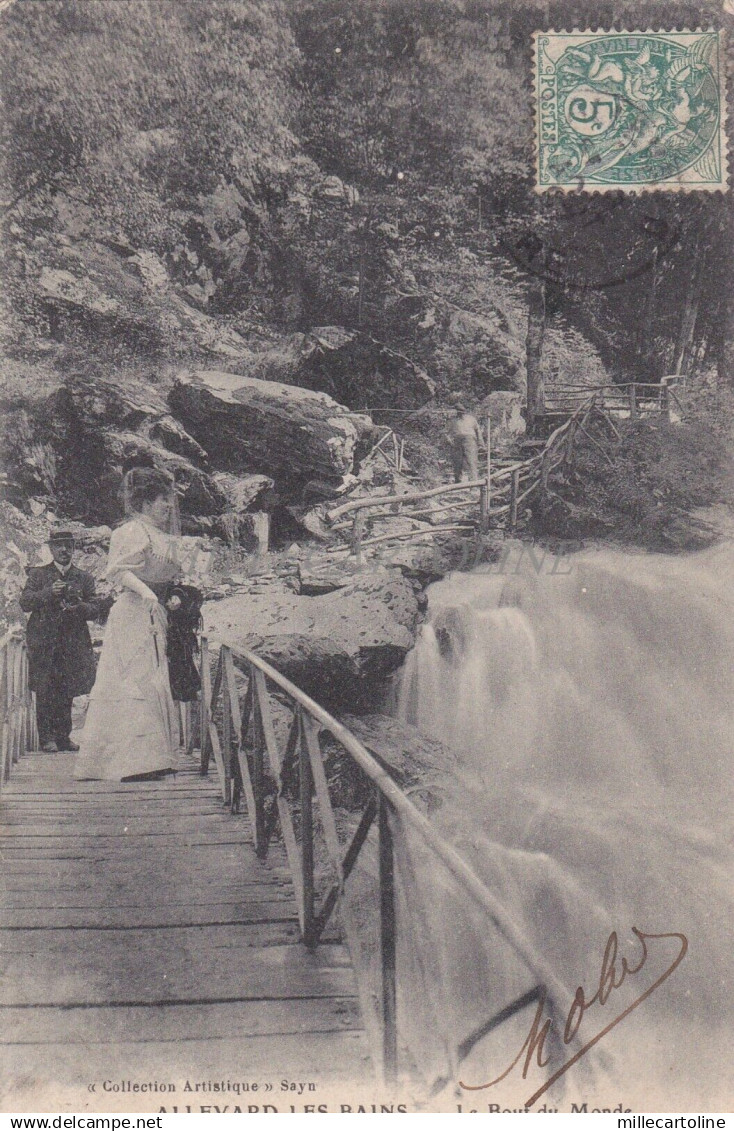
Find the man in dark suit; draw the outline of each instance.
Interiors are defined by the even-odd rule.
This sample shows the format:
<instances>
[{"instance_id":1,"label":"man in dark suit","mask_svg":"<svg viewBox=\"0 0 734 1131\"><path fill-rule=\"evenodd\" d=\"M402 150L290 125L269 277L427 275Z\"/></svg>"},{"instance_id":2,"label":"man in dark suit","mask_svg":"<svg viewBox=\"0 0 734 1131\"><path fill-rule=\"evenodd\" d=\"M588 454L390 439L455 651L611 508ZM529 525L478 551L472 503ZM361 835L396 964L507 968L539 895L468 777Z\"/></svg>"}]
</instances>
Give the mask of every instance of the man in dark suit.
<instances>
[{"instance_id":1,"label":"man in dark suit","mask_svg":"<svg viewBox=\"0 0 734 1131\"><path fill-rule=\"evenodd\" d=\"M87 621L95 618L109 602L96 596L94 576L77 568L72 562L75 545L73 533L68 530L57 530L48 539L53 560L50 564L29 569L27 582L20 598L21 608L30 614L27 629L30 688L36 692L36 705L39 740L43 751L77 750L78 746L70 740L72 703L74 697L90 692L95 679L95 662Z\"/></svg>"}]
</instances>

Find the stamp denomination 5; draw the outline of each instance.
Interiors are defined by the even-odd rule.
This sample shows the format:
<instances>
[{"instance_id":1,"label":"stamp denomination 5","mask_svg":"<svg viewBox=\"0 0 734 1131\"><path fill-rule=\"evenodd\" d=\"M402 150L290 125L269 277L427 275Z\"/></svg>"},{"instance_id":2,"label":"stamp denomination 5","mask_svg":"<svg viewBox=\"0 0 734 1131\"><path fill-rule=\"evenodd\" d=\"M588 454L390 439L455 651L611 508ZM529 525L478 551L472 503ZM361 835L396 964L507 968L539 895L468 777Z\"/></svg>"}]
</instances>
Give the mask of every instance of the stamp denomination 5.
<instances>
[{"instance_id":1,"label":"stamp denomination 5","mask_svg":"<svg viewBox=\"0 0 734 1131\"><path fill-rule=\"evenodd\" d=\"M572 191L719 190L727 188L725 121L725 88L720 31L688 32L591 32L535 34L536 188L540 191L559 188Z\"/></svg>"}]
</instances>

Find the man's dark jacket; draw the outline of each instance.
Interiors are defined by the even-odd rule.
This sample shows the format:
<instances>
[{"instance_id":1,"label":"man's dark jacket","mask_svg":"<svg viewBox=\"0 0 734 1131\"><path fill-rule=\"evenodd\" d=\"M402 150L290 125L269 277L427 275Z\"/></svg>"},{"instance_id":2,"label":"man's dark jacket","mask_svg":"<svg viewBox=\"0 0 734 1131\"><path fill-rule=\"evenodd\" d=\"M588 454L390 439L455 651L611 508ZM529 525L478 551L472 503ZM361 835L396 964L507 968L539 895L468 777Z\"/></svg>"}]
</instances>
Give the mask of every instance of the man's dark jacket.
<instances>
[{"instance_id":1,"label":"man's dark jacket","mask_svg":"<svg viewBox=\"0 0 734 1131\"><path fill-rule=\"evenodd\" d=\"M93 620L108 602L95 596L95 582L92 575L71 565L65 577L51 564L29 569L27 582L20 598L21 609L30 613L26 634L29 658L29 681L32 690L42 690L48 684L53 673L54 678L61 676L63 689L69 697L86 694L91 690L95 677L95 660L87 620ZM52 592L53 582L64 579L68 588L63 600L74 606L64 608L62 600Z\"/></svg>"}]
</instances>

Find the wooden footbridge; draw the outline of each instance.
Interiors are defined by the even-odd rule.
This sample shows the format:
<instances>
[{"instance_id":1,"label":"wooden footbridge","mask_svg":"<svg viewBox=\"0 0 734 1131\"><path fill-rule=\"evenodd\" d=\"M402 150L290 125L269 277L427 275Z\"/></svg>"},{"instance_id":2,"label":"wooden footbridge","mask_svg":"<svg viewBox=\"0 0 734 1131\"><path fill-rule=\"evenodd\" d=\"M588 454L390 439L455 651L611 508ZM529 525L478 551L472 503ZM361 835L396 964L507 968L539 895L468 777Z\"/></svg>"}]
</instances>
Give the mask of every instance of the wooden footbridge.
<instances>
[{"instance_id":1,"label":"wooden footbridge","mask_svg":"<svg viewBox=\"0 0 734 1131\"><path fill-rule=\"evenodd\" d=\"M206 641L202 642L203 690L197 727L184 723L181 767L173 779L124 783L74 781L71 755L37 753L24 643L17 632L0 641L0 690L3 721L1 789L0 924L1 1104L4 1111L217 1110L270 1106L288 1112L290 1103L323 1102L329 1094L385 1100L399 1088L415 1094L416 1066L401 1036L399 939L406 926L397 892L394 838L409 829L421 843L527 971L527 991L505 1005L450 1050L447 1074L421 1083L425 1098L454 1082L459 1065L484 1036L546 993L549 1002L570 1000L567 990L528 945L508 913L355 736L255 654L220 645L214 665ZM322 742L328 734L362 777L365 801L362 812L348 817L332 804Z\"/></svg>"}]
</instances>

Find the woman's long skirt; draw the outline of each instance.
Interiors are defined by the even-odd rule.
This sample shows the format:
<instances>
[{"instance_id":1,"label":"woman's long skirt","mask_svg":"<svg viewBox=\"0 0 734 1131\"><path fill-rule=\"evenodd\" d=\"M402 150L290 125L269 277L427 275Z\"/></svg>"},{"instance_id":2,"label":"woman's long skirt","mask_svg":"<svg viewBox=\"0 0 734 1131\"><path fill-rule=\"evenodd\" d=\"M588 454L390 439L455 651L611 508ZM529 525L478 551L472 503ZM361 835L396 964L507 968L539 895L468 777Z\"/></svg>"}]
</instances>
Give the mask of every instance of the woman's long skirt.
<instances>
[{"instance_id":1,"label":"woman's long skirt","mask_svg":"<svg viewBox=\"0 0 734 1131\"><path fill-rule=\"evenodd\" d=\"M166 650L166 610L159 604L153 611L134 593L125 590L110 611L94 686L91 693L75 769L75 778L119 781L128 777L176 768L178 741L178 720L170 688Z\"/></svg>"}]
</instances>

